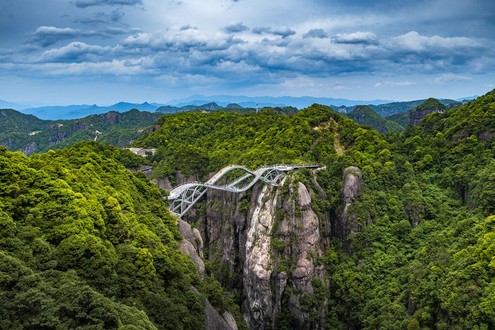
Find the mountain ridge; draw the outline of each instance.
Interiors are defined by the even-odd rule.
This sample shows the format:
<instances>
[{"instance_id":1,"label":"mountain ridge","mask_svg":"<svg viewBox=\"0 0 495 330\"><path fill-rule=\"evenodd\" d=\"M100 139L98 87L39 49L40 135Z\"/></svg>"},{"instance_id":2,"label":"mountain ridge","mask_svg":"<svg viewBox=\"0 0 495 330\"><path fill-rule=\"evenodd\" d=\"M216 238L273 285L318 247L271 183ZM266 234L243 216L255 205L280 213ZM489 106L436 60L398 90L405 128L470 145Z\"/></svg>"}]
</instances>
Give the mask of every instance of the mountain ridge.
<instances>
[{"instance_id":1,"label":"mountain ridge","mask_svg":"<svg viewBox=\"0 0 495 330\"><path fill-rule=\"evenodd\" d=\"M48 120L40 119L33 115L26 114L10 109L0 109L0 144L11 150L20 150L26 154L45 151L59 148L87 140L96 140L121 147L127 146L160 118L162 114L153 112L142 112L134 109L126 112L120 112L112 111L101 114L90 115L82 118L65 120Z\"/></svg>"},{"instance_id":2,"label":"mountain ridge","mask_svg":"<svg viewBox=\"0 0 495 330\"><path fill-rule=\"evenodd\" d=\"M197 94L189 97L177 99L164 103L145 102L139 103L120 101L114 104L106 106L94 104L52 105L36 107L0 100L0 108L8 108L15 109L26 114L31 114L41 119L52 120L73 119L82 118L94 114L100 114L111 111L125 112L134 108L143 111L154 112L161 107L180 108L189 107L194 110L207 104L214 103L223 108L228 108L232 104L243 108L260 109L264 107L295 107L300 110L314 104L319 104L330 106L340 112L348 112L358 105L367 105L383 117L410 110L427 99L407 101L378 100L353 100L340 98L322 97L302 96L298 97L288 96L273 97L269 96L252 97L248 96L233 96L225 95L205 96ZM447 105L457 102L462 103L473 98L471 96L454 100L446 99L440 100Z\"/></svg>"}]
</instances>

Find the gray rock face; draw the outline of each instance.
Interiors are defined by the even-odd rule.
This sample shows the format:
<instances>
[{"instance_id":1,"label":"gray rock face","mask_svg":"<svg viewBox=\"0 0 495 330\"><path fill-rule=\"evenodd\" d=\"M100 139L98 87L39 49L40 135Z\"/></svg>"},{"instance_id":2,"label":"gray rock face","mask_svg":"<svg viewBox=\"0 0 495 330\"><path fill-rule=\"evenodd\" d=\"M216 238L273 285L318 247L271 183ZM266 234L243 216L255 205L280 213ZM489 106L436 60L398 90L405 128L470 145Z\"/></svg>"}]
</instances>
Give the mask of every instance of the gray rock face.
<instances>
[{"instance_id":1,"label":"gray rock face","mask_svg":"<svg viewBox=\"0 0 495 330\"><path fill-rule=\"evenodd\" d=\"M288 192L282 193L282 189L261 184L254 185L252 193L236 194L215 191L207 192L206 218L202 220L201 230L209 252L207 259L223 271L215 274L225 286L241 293L244 298L242 309L245 319L252 329L274 329L280 321L280 311L288 309L300 329L311 328L316 324L322 324L326 302L322 300L316 308L321 312L321 318L309 321L309 313L302 307L301 298L315 293L312 283L316 277L324 282L324 267L316 263L316 259L323 256L323 236L320 232L320 220L312 208L311 194L302 182L293 183L291 177L286 177Z\"/></svg>"},{"instance_id":2,"label":"gray rock face","mask_svg":"<svg viewBox=\"0 0 495 330\"><path fill-rule=\"evenodd\" d=\"M361 228L355 216L349 213L349 209L354 201L358 196L362 187L362 173L360 169L356 167L349 167L344 170L344 183L342 193L342 197L343 207L339 213L333 226L334 228L334 236L345 242L350 234L358 232Z\"/></svg>"},{"instance_id":3,"label":"gray rock face","mask_svg":"<svg viewBox=\"0 0 495 330\"><path fill-rule=\"evenodd\" d=\"M303 183L299 182L298 185L298 199L299 205L301 208L302 209L309 209L311 205L311 197L307 189Z\"/></svg>"},{"instance_id":4,"label":"gray rock face","mask_svg":"<svg viewBox=\"0 0 495 330\"><path fill-rule=\"evenodd\" d=\"M360 169L352 166L345 169L344 172L344 177L343 198L344 204L347 205L351 203L353 199L357 197L361 188L361 183L362 173Z\"/></svg>"},{"instance_id":5,"label":"gray rock face","mask_svg":"<svg viewBox=\"0 0 495 330\"><path fill-rule=\"evenodd\" d=\"M203 241L206 248L204 257L211 263L213 274L225 287L243 298L241 309L245 320L252 329L273 329L288 324L299 329L314 329L323 327L328 302L320 300L316 303L308 303L314 295L328 289L329 284L326 279L324 266L320 261L324 254L325 247L331 235L341 237L344 242L348 234L359 230L356 219L349 210L362 188L362 173L359 168L349 167L344 171L341 209L336 212L337 216L330 219L330 214L317 214L313 208L313 196L326 197L325 191L318 186L314 174L309 179L315 191L309 190L305 184L287 176L278 188L259 183L250 191L239 194L216 191L207 191L205 212L193 212L188 216L190 221L197 221L199 230L193 229L185 222L179 222L179 229L185 239L181 244L181 248L192 257L200 270L205 271L202 263ZM225 314L222 319L232 327L236 324Z\"/></svg>"},{"instance_id":6,"label":"gray rock face","mask_svg":"<svg viewBox=\"0 0 495 330\"><path fill-rule=\"evenodd\" d=\"M246 258L244 262L243 273L243 289L246 299L244 306L245 315L249 323L253 328L262 329L269 328L273 321L273 315L274 307L272 301L272 290L271 286L272 270L272 260L270 255L271 247L271 234L273 223L273 219L272 215L276 207L276 198L269 198L273 188L264 185L261 191L258 195L255 206L251 217L248 221L248 225L245 249L245 254Z\"/></svg>"},{"instance_id":7,"label":"gray rock face","mask_svg":"<svg viewBox=\"0 0 495 330\"><path fill-rule=\"evenodd\" d=\"M204 301L205 305L206 325L206 330L237 330L237 326L233 319L232 315L228 314L229 321L234 321L233 325L229 322L224 319L215 309L206 298Z\"/></svg>"},{"instance_id":8,"label":"gray rock face","mask_svg":"<svg viewBox=\"0 0 495 330\"><path fill-rule=\"evenodd\" d=\"M203 241L201 236L198 230L191 227L188 223L184 221L179 219L178 222L179 231L183 238L179 246L182 252L190 256L192 260L197 267L199 273L201 277L204 277L205 271L205 266L204 262L201 257L203 256Z\"/></svg>"},{"instance_id":9,"label":"gray rock face","mask_svg":"<svg viewBox=\"0 0 495 330\"><path fill-rule=\"evenodd\" d=\"M225 311L222 316L225 321L230 327L230 329L234 330L238 330L238 327L236 322L233 316L229 312Z\"/></svg>"},{"instance_id":10,"label":"gray rock face","mask_svg":"<svg viewBox=\"0 0 495 330\"><path fill-rule=\"evenodd\" d=\"M410 111L410 125L417 126L421 120L429 114L434 113L441 113L446 112L448 108L437 99L430 98L415 108Z\"/></svg>"},{"instance_id":11,"label":"gray rock face","mask_svg":"<svg viewBox=\"0 0 495 330\"><path fill-rule=\"evenodd\" d=\"M155 178L152 180L156 185L162 189L170 190L179 185L186 183L195 182L200 181L198 177L194 175L191 175L187 177L180 171L178 171L175 176L175 184L171 184L173 183L167 177L161 178ZM151 170L147 173L145 171L145 174L150 178L152 173Z\"/></svg>"},{"instance_id":12,"label":"gray rock face","mask_svg":"<svg viewBox=\"0 0 495 330\"><path fill-rule=\"evenodd\" d=\"M234 318L230 313L226 312L223 313L222 317L215 308L211 304L207 298L201 298L204 304L205 320L205 330L238 330L238 328ZM199 291L194 287L192 285L191 289L198 295L200 295Z\"/></svg>"},{"instance_id":13,"label":"gray rock face","mask_svg":"<svg viewBox=\"0 0 495 330\"><path fill-rule=\"evenodd\" d=\"M299 329L309 329L322 324L327 301L320 301L318 306L312 306L311 310L319 312L319 318L310 320L308 311L302 307L301 300L316 293L312 283L317 278L325 285L324 266L317 264L317 259L323 256L324 250L323 235L320 231L320 219L311 207L311 195L305 185L299 181L297 185L297 192L293 191L296 198L284 198L283 210L286 210L286 215L274 233L276 237L287 244L275 258L278 265L284 260L289 271L287 284L286 288L291 287L290 294L285 294L288 298L288 308L297 321ZM280 280L284 279L285 273L276 274ZM289 191L291 191L292 185L289 185Z\"/></svg>"},{"instance_id":14,"label":"gray rock face","mask_svg":"<svg viewBox=\"0 0 495 330\"><path fill-rule=\"evenodd\" d=\"M37 146L35 142L30 142L21 150L24 154L29 155L30 155L38 150Z\"/></svg>"}]
</instances>

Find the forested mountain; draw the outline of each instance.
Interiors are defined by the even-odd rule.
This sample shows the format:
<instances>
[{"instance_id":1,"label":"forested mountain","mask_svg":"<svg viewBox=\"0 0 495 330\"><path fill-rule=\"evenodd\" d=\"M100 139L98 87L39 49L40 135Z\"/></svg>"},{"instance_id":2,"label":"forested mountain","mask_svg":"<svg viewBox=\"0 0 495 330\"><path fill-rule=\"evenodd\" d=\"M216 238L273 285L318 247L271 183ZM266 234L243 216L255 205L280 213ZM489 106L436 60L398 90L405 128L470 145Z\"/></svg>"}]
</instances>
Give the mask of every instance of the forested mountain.
<instances>
[{"instance_id":1,"label":"forested mountain","mask_svg":"<svg viewBox=\"0 0 495 330\"><path fill-rule=\"evenodd\" d=\"M92 143L86 143L61 150L27 157L18 152L10 152L0 146L0 301L0 329L74 329L78 328L173 329L198 329L203 327L205 318L201 292L225 310L229 310L229 301L214 280L201 281L190 259L179 251L180 236L175 219L170 215L162 198L164 194L141 174L133 174L115 159L125 159L126 163L135 158L142 159L129 152Z\"/></svg>"},{"instance_id":2,"label":"forested mountain","mask_svg":"<svg viewBox=\"0 0 495 330\"><path fill-rule=\"evenodd\" d=\"M224 107L219 105L215 102L206 103L201 105L186 105L178 107L169 105L160 107L155 111L161 113L168 114L172 114L181 112L198 111L224 111L247 112L256 112L257 109L253 107L249 108L250 107L243 107L237 104L229 104Z\"/></svg>"},{"instance_id":3,"label":"forested mountain","mask_svg":"<svg viewBox=\"0 0 495 330\"><path fill-rule=\"evenodd\" d=\"M452 110L429 113L415 126L409 125L403 133L380 134L377 130L363 127L326 106L314 105L295 113L265 109L256 113L223 112L187 112L163 115L134 146L158 149L148 160L125 151L91 142L27 157L18 152L0 151L0 316L1 328L75 328L79 326L143 328L204 328L206 319L202 297L206 296L226 320L225 310L235 317L239 327L243 327L240 312L252 329L486 329L495 328L495 157L495 91ZM126 170L144 163L153 164L152 177L159 179L167 178L175 185L188 181L203 181L228 164L241 164L250 168L281 163L320 164L320 169L292 171L274 187L261 183L243 194L209 191L203 201L185 217L197 234L187 250L194 262L178 250L184 246L181 235L163 200L164 193L143 176Z\"/></svg>"},{"instance_id":4,"label":"forested mountain","mask_svg":"<svg viewBox=\"0 0 495 330\"><path fill-rule=\"evenodd\" d=\"M141 136L144 130L153 124L162 114L157 113L141 112L137 110L120 113L114 111L99 115L94 115L79 119L51 121L39 119L31 115L26 115L11 109L0 109L0 144L11 150L20 150L27 154L35 152L40 152L72 145L78 142L96 139L100 142L122 147L129 146L131 142Z\"/></svg>"},{"instance_id":5,"label":"forested mountain","mask_svg":"<svg viewBox=\"0 0 495 330\"><path fill-rule=\"evenodd\" d=\"M429 100L414 100L416 101L396 102L377 105L369 105L369 107L382 116L385 117L404 112L408 112L419 106ZM448 108L454 108L462 105L462 102L457 101L448 99L442 99L438 101Z\"/></svg>"},{"instance_id":6,"label":"forested mountain","mask_svg":"<svg viewBox=\"0 0 495 330\"><path fill-rule=\"evenodd\" d=\"M356 106L351 112L346 115L355 121L360 124L370 126L376 129L381 133L394 132L402 132L405 128L395 122L382 117L369 107L367 106Z\"/></svg>"},{"instance_id":7,"label":"forested mountain","mask_svg":"<svg viewBox=\"0 0 495 330\"><path fill-rule=\"evenodd\" d=\"M156 175L173 177L177 171L194 174L204 177L209 173L213 172L230 163L236 163L254 167L272 163L287 163L324 162L335 155L334 143L339 148L340 139L336 138L337 133L346 137L352 135L354 130L358 129L358 125L327 107L315 105L292 115L280 114L272 108L266 108L259 112L246 114L226 112L186 112L173 115L166 115L159 119L155 130L137 141L134 145L142 147L154 147L158 149L153 159ZM342 125L342 133L334 130Z\"/></svg>"},{"instance_id":8,"label":"forested mountain","mask_svg":"<svg viewBox=\"0 0 495 330\"><path fill-rule=\"evenodd\" d=\"M315 105L288 117L265 110L257 114L187 113L160 118L158 129L138 141L137 145L159 148L154 160L156 176L168 175L173 181L178 170L193 174L199 179L227 164L243 164L252 168L271 163L319 163L327 169L290 176L287 188L296 208L284 206L263 220L257 217L256 198L262 198L259 191L251 196L230 197L212 193L189 219L216 241L205 242L210 251L206 258L228 273L216 273L223 284L241 295L245 314L253 327L306 328L382 328L386 329L417 328L490 328L495 326L494 273L491 267L495 242L492 237L494 194L494 151L495 90L480 98L450 111L429 114L415 127L409 127L403 134L395 133L385 137L372 130L362 128L326 107ZM279 303L264 305L265 314L251 314L250 308L261 302L250 296L250 277L235 281L244 274L262 276L249 268L250 257L239 250L221 250L217 242L250 240L238 223L252 224L258 221L269 224L265 239L271 239L271 248L265 251L272 265L265 269L268 283L286 283L282 292L274 286L256 294ZM282 234L278 228L294 221L304 224L310 211L318 219L316 249L312 258L296 256L295 264L283 262L294 257L290 248L305 240L298 231ZM347 197L341 175L351 166L359 168L362 174L359 194ZM295 187L300 183L308 189L312 202L311 207L296 204L303 198ZM315 272L304 275L306 288L298 286L301 264L314 266ZM287 200L274 193L264 197L285 205ZM245 206L245 212L229 205L237 203ZM222 223L224 230L212 228L212 223ZM316 272L317 266L326 268L324 274ZM257 279L264 284L265 276ZM231 238L229 232L239 232Z\"/></svg>"},{"instance_id":9,"label":"forested mountain","mask_svg":"<svg viewBox=\"0 0 495 330\"><path fill-rule=\"evenodd\" d=\"M449 109L438 100L433 98L429 98L424 102L413 109L409 113L409 120L410 118L409 125L417 126L421 120L431 113L442 113Z\"/></svg>"},{"instance_id":10,"label":"forested mountain","mask_svg":"<svg viewBox=\"0 0 495 330\"><path fill-rule=\"evenodd\" d=\"M411 109L410 111L399 113L392 115L386 117L387 120L395 122L404 128L406 128L410 123L410 115Z\"/></svg>"},{"instance_id":11,"label":"forested mountain","mask_svg":"<svg viewBox=\"0 0 495 330\"><path fill-rule=\"evenodd\" d=\"M442 113L451 109L459 107L461 103L452 103L448 104L437 99L433 98L429 98L415 107L410 110L406 112L397 113L393 115L387 116L385 119L396 123L400 125L405 128L409 125L415 126L419 124L421 120L430 114L438 112Z\"/></svg>"}]
</instances>

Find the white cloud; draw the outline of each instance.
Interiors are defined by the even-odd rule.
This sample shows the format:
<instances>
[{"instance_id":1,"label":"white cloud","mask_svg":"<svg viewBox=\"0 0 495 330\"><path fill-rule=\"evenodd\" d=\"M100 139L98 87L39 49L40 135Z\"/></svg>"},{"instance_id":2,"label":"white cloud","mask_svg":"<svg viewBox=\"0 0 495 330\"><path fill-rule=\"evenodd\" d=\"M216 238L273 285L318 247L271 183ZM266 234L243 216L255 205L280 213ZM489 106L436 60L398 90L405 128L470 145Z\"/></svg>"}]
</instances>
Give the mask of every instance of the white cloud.
<instances>
[{"instance_id":1,"label":"white cloud","mask_svg":"<svg viewBox=\"0 0 495 330\"><path fill-rule=\"evenodd\" d=\"M471 48L476 48L481 46L479 42L467 37L443 37L436 35L429 37L421 35L414 30L403 35L393 38L394 47L397 46L404 50L419 52L430 52L440 48L448 49Z\"/></svg>"},{"instance_id":2,"label":"white cloud","mask_svg":"<svg viewBox=\"0 0 495 330\"><path fill-rule=\"evenodd\" d=\"M112 48L108 46L104 47L95 45L89 45L83 42L71 42L71 43L63 47L48 50L42 53L39 59L40 62L53 62L57 61L66 62L78 62L82 60L89 61L95 61L99 58L110 53Z\"/></svg>"},{"instance_id":3,"label":"white cloud","mask_svg":"<svg viewBox=\"0 0 495 330\"><path fill-rule=\"evenodd\" d=\"M224 31L228 33L238 33L248 31L250 30L250 28L242 23L243 22L237 22L239 23L232 24L227 26L223 28Z\"/></svg>"},{"instance_id":4,"label":"white cloud","mask_svg":"<svg viewBox=\"0 0 495 330\"><path fill-rule=\"evenodd\" d=\"M122 44L127 47L132 47L130 48L139 47L137 48L145 47L149 45L152 38L150 34L146 33L139 33L125 38Z\"/></svg>"},{"instance_id":5,"label":"white cloud","mask_svg":"<svg viewBox=\"0 0 495 330\"><path fill-rule=\"evenodd\" d=\"M60 40L71 38L77 36L82 32L79 30L67 27L65 28L60 28L52 26L39 26L32 35L32 41L45 47L54 44Z\"/></svg>"},{"instance_id":6,"label":"white cloud","mask_svg":"<svg viewBox=\"0 0 495 330\"><path fill-rule=\"evenodd\" d=\"M445 73L447 74L443 74L433 80L435 84L442 85L451 82L460 81L464 81L471 80L472 78L465 76L457 74L451 73Z\"/></svg>"},{"instance_id":7,"label":"white cloud","mask_svg":"<svg viewBox=\"0 0 495 330\"><path fill-rule=\"evenodd\" d=\"M310 29L309 31L304 34L303 33L303 38L320 38L322 39L327 38L329 37L328 33L324 30L320 28L313 28L315 29Z\"/></svg>"},{"instance_id":8,"label":"white cloud","mask_svg":"<svg viewBox=\"0 0 495 330\"><path fill-rule=\"evenodd\" d=\"M378 42L377 38L375 34L370 32L356 32L352 33L344 34L339 34L335 36L332 38L335 43L346 44L372 44L370 45L378 44Z\"/></svg>"},{"instance_id":9,"label":"white cloud","mask_svg":"<svg viewBox=\"0 0 495 330\"><path fill-rule=\"evenodd\" d=\"M444 7L445 0L432 0L435 13L421 15L409 15L425 9L414 1L389 7L391 0L370 3L363 0L347 2L310 1L282 0L265 1L201 0L166 1L158 0L77 0L62 4L56 0L47 0L44 5L32 4L41 15L29 16L31 24L17 16L17 22L25 27L23 34L17 33L16 38L25 42L21 47L0 47L1 74L15 76L19 67L22 74L43 77L44 74L66 76L65 68L74 75L83 75L87 72L94 72L95 78L131 74L137 79L155 81L159 75L164 77L162 83L187 76L191 77L191 84L201 83L193 77L211 78L222 82L228 91L230 85L259 86L268 82L281 88L290 86L293 93L298 89L328 93L347 91L366 80L366 88L377 94L391 89L398 93L424 88L420 80L431 86L454 86L449 81L464 81L466 77L477 75L493 76L495 65L492 36L486 33L486 22L473 20L478 12L484 20L490 15L470 5L467 0L458 0L455 5ZM458 18L464 16L459 10L469 8L469 24L460 18L454 26L448 13L455 12ZM27 5L16 1L20 13L27 13ZM346 83L325 85L332 78ZM352 76L356 81L340 80Z\"/></svg>"},{"instance_id":10,"label":"white cloud","mask_svg":"<svg viewBox=\"0 0 495 330\"><path fill-rule=\"evenodd\" d=\"M275 28L269 27L257 27L252 30L253 33L258 34L269 34L282 37L282 38L286 38L290 36L297 34L295 33L297 32L292 29L287 27L279 27Z\"/></svg>"},{"instance_id":11,"label":"white cloud","mask_svg":"<svg viewBox=\"0 0 495 330\"><path fill-rule=\"evenodd\" d=\"M374 85L375 88L386 87L407 87L416 85L416 82L408 81L386 81L384 82L379 82Z\"/></svg>"},{"instance_id":12,"label":"white cloud","mask_svg":"<svg viewBox=\"0 0 495 330\"><path fill-rule=\"evenodd\" d=\"M74 75L88 75L92 76L97 75L108 75L117 76L140 75L149 73L138 62L138 64L123 60L112 60L110 61L91 63L86 62L80 63L66 63L46 64L42 67L49 74L60 76Z\"/></svg>"},{"instance_id":13,"label":"white cloud","mask_svg":"<svg viewBox=\"0 0 495 330\"><path fill-rule=\"evenodd\" d=\"M76 39L84 37L92 37L109 38L128 33L125 29L113 27L107 27L96 30L88 30L69 28L71 27L62 28L51 26L39 26L31 35L32 39L31 41L44 47L52 46L58 42L70 39Z\"/></svg>"}]
</instances>

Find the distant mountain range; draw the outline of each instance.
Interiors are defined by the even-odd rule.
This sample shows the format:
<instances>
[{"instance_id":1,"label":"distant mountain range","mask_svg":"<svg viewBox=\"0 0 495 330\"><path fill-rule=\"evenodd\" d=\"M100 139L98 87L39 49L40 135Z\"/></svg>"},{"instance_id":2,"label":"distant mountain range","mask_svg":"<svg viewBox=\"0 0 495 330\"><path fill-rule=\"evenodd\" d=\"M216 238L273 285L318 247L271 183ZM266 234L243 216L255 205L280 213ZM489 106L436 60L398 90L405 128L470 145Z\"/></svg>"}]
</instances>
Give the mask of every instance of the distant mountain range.
<instances>
[{"instance_id":1,"label":"distant mountain range","mask_svg":"<svg viewBox=\"0 0 495 330\"><path fill-rule=\"evenodd\" d=\"M188 111L213 111L256 112L258 108L247 108L235 103L230 103L225 106L221 106L214 102L207 103L200 105L187 105L179 107L145 103L137 104L120 102L110 107L89 106L84 108L79 106L55 107L49 107L26 109L37 115L23 113L10 109L0 109L0 144L12 150L20 150L27 154L35 152L41 152L74 144L78 142L93 139L122 147L129 146L134 140L138 138L164 114L171 114ZM429 99L425 101L397 102L379 105L331 107L360 124L375 128L382 133L403 131L410 124L415 125L428 114L435 112L444 112L463 103L452 100ZM56 118L62 114L66 116L75 116L79 114L104 111L109 108L114 110L98 114L91 114L82 118L49 120L38 118L39 114ZM296 107L270 107L271 111L288 115L298 113ZM147 111L137 111L138 107ZM59 112L48 112L55 109ZM129 108L134 110L124 111Z\"/></svg>"},{"instance_id":2,"label":"distant mountain range","mask_svg":"<svg viewBox=\"0 0 495 330\"><path fill-rule=\"evenodd\" d=\"M0 108L9 109L18 109L18 110L26 108L26 106L21 104L11 102L2 100L0 100Z\"/></svg>"},{"instance_id":3,"label":"distant mountain range","mask_svg":"<svg viewBox=\"0 0 495 330\"><path fill-rule=\"evenodd\" d=\"M91 115L80 119L62 120L45 120L10 109L0 109L0 144L11 150L20 150L26 154L36 153L68 146L82 141L95 140L121 147L127 147L136 139L144 134L146 130L156 122L163 114L155 112L141 112L137 110L122 112L111 111L103 114Z\"/></svg>"},{"instance_id":4,"label":"distant mountain range","mask_svg":"<svg viewBox=\"0 0 495 330\"><path fill-rule=\"evenodd\" d=\"M276 97L265 96L261 97L236 96L222 95L206 96L202 95L194 95L189 97L170 101L169 104L178 107L189 105L202 105L202 104L214 102L221 106L226 106L229 104L235 103L243 107L253 108L270 107L277 107L292 106L300 109L305 108L315 103L330 106L351 106L367 104L379 104L393 102L389 100L380 100L364 101L324 97L311 97L307 96L297 97L286 96Z\"/></svg>"},{"instance_id":5,"label":"distant mountain range","mask_svg":"<svg viewBox=\"0 0 495 330\"><path fill-rule=\"evenodd\" d=\"M72 119L82 118L90 115L101 114L112 111L125 112L134 109L141 110L139 111L155 112L162 104L151 103L145 102L140 104L124 102L120 102L110 106L86 105L53 106L48 106L32 108L22 109L20 111L26 114L31 114L41 119L49 120Z\"/></svg>"},{"instance_id":6,"label":"distant mountain range","mask_svg":"<svg viewBox=\"0 0 495 330\"><path fill-rule=\"evenodd\" d=\"M149 112L175 113L184 111L203 110L240 109L257 110L266 107L293 107L301 109L316 103L329 106L340 112L349 113L358 105L366 105L382 116L388 116L409 111L426 100L418 100L402 102L395 102L384 100L361 101L335 98L309 97L292 97L288 96L278 97L257 97L220 95L212 96L194 95L190 97L170 101L166 104L156 103L138 103L120 102L109 106L89 105L84 104L80 105L28 107L16 103L0 100L0 108L15 109L25 114L31 114L41 119L50 120L75 119L97 114L101 114L111 111L124 112L134 109ZM440 100L447 106L456 103L460 100L446 100ZM473 99L469 97L464 99Z\"/></svg>"}]
</instances>

